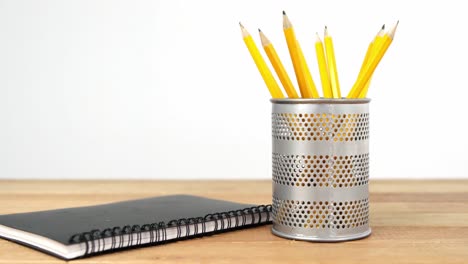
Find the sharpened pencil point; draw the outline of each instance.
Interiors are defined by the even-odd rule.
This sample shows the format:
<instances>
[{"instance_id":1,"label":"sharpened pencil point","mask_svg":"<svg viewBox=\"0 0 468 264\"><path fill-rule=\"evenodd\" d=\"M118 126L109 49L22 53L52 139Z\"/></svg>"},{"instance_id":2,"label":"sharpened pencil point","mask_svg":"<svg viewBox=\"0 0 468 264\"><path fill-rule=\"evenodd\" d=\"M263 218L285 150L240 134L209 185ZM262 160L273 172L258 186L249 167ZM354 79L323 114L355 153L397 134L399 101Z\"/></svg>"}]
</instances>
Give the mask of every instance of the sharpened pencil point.
<instances>
[{"instance_id":1,"label":"sharpened pencil point","mask_svg":"<svg viewBox=\"0 0 468 264\"><path fill-rule=\"evenodd\" d=\"M318 32L316 32L316 42L321 42L321 40Z\"/></svg>"},{"instance_id":2,"label":"sharpened pencil point","mask_svg":"<svg viewBox=\"0 0 468 264\"><path fill-rule=\"evenodd\" d=\"M390 29L389 28L389 32L387 34L393 39L395 35L395 33L399 23L399 19L394 26Z\"/></svg>"},{"instance_id":3,"label":"sharpened pencil point","mask_svg":"<svg viewBox=\"0 0 468 264\"><path fill-rule=\"evenodd\" d=\"M385 25L384 23L381 29L384 30L385 29Z\"/></svg>"},{"instance_id":4,"label":"sharpened pencil point","mask_svg":"<svg viewBox=\"0 0 468 264\"><path fill-rule=\"evenodd\" d=\"M244 27L240 21L239 23L240 27L243 28L244 28Z\"/></svg>"},{"instance_id":5,"label":"sharpened pencil point","mask_svg":"<svg viewBox=\"0 0 468 264\"><path fill-rule=\"evenodd\" d=\"M257 29L259 30L257 31L262 32L260 28Z\"/></svg>"},{"instance_id":6,"label":"sharpened pencil point","mask_svg":"<svg viewBox=\"0 0 468 264\"><path fill-rule=\"evenodd\" d=\"M286 15L286 13L283 9L282 14L285 15Z\"/></svg>"}]
</instances>

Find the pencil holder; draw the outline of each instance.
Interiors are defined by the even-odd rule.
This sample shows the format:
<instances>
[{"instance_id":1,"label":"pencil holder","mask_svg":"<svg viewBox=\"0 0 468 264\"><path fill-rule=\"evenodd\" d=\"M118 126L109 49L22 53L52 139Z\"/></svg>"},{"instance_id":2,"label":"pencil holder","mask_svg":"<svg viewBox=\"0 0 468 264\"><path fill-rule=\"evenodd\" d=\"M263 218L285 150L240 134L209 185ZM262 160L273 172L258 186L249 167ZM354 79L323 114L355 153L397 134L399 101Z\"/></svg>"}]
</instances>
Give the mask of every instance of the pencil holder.
<instances>
[{"instance_id":1,"label":"pencil holder","mask_svg":"<svg viewBox=\"0 0 468 264\"><path fill-rule=\"evenodd\" d=\"M315 241L342 241L358 239L370 235L369 218L369 194L368 190L369 172L369 99L272 99L272 162L273 196L272 206L273 220L272 232L276 235L292 239Z\"/></svg>"}]
</instances>

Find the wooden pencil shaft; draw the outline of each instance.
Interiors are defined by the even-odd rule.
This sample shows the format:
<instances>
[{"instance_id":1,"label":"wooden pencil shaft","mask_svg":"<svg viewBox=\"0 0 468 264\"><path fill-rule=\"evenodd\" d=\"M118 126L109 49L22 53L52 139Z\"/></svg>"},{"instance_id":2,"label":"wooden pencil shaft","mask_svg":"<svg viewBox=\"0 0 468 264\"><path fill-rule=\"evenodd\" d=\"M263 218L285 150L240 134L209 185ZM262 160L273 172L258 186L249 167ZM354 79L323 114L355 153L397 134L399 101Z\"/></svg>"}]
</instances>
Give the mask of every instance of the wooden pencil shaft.
<instances>
[{"instance_id":1,"label":"wooden pencil shaft","mask_svg":"<svg viewBox=\"0 0 468 264\"><path fill-rule=\"evenodd\" d=\"M242 32L243 39L249 51L266 85L269 90L272 97L275 98L285 98L282 92L272 74L263 58L260 53L251 36L244 27L240 24Z\"/></svg>"},{"instance_id":2,"label":"wooden pencil shaft","mask_svg":"<svg viewBox=\"0 0 468 264\"><path fill-rule=\"evenodd\" d=\"M336 62L334 49L333 42L332 38L328 35L328 32L326 28L325 31L325 36L324 38L326 55L328 67L329 68L330 80L332 90L333 98L341 98L340 85L339 87L338 73L336 65Z\"/></svg>"},{"instance_id":3,"label":"wooden pencil shaft","mask_svg":"<svg viewBox=\"0 0 468 264\"><path fill-rule=\"evenodd\" d=\"M333 98L333 94L331 88L330 79L324 49L323 44L318 35L317 33L317 39L315 45L317 59L320 75L322 86L323 94L324 98Z\"/></svg>"},{"instance_id":4,"label":"wooden pencil shaft","mask_svg":"<svg viewBox=\"0 0 468 264\"><path fill-rule=\"evenodd\" d=\"M280 59L273 45L263 33L259 29L260 36L262 43L262 45L273 67L289 98L299 98L299 97Z\"/></svg>"}]
</instances>

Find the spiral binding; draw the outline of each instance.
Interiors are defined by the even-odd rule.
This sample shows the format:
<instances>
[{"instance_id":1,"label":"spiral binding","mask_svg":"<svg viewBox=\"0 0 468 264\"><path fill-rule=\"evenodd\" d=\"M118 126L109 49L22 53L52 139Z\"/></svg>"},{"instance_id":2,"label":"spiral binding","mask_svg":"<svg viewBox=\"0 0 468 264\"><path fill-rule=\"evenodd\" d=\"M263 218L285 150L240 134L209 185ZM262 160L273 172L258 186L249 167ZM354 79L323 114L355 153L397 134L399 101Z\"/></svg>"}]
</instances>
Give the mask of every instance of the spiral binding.
<instances>
[{"instance_id":1,"label":"spiral binding","mask_svg":"<svg viewBox=\"0 0 468 264\"><path fill-rule=\"evenodd\" d=\"M113 250L128 247L135 247L142 244L142 233L149 232L149 241L146 245L163 242L167 240L167 229L176 227L177 233L177 237L173 240L182 239L191 236L198 236L206 234L206 223L214 221L214 229L211 233L221 232L228 229L254 225L262 223L262 213L266 213L266 219L263 223L268 223L272 221L271 217L272 205L262 205L239 210L209 214L203 217L172 220L167 223L163 222L139 225L127 225L120 227L107 228L103 230L96 229L86 232L73 235L69 240L71 244L85 243L85 256L98 253L107 250ZM106 238L111 238L111 247L106 250ZM247 223L247 215L251 216L251 222ZM128 242L123 240L127 234L129 237ZM185 236L182 238L182 231L185 227ZM193 234L191 234L191 225L193 225ZM254 215L258 215L257 219ZM228 220L226 224L224 220ZM198 226L201 225L201 230ZM117 243L117 236L119 238Z\"/></svg>"}]
</instances>

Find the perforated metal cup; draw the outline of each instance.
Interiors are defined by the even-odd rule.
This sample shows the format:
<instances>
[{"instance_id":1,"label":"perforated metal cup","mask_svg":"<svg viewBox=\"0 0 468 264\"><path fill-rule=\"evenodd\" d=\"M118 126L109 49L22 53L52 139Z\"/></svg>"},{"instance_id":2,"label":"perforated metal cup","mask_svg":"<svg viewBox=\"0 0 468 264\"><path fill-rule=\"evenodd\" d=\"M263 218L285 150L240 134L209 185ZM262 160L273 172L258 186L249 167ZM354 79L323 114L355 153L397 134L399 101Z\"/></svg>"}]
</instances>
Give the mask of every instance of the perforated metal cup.
<instances>
[{"instance_id":1,"label":"perforated metal cup","mask_svg":"<svg viewBox=\"0 0 468 264\"><path fill-rule=\"evenodd\" d=\"M273 196L272 206L273 220L272 232L279 236L292 239L315 241L344 241L362 238L370 235L369 218L369 194L368 190L369 172L369 99L272 99L272 162Z\"/></svg>"}]
</instances>

